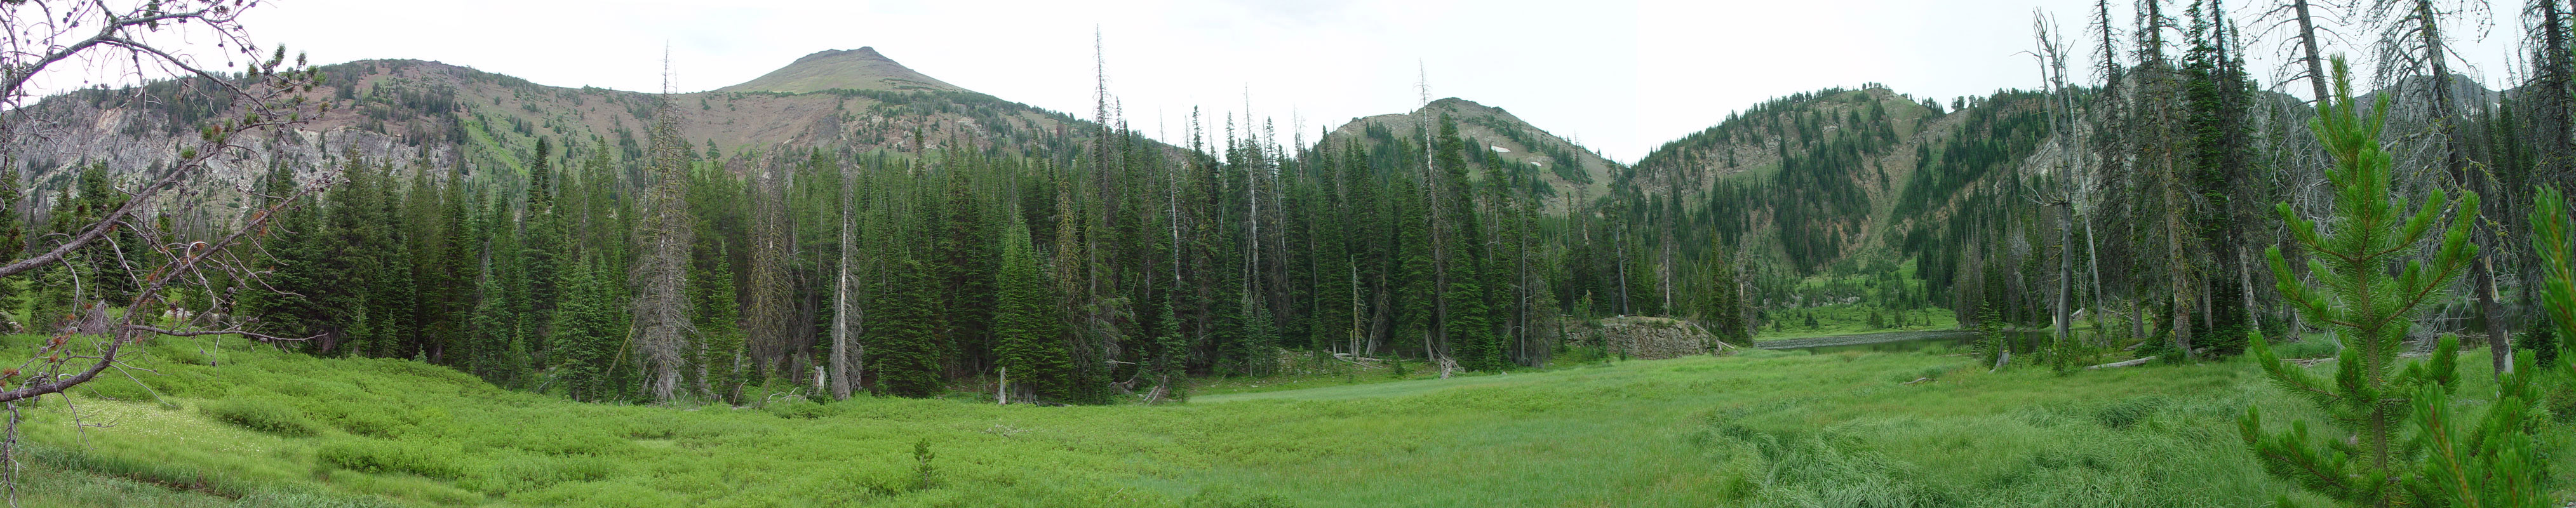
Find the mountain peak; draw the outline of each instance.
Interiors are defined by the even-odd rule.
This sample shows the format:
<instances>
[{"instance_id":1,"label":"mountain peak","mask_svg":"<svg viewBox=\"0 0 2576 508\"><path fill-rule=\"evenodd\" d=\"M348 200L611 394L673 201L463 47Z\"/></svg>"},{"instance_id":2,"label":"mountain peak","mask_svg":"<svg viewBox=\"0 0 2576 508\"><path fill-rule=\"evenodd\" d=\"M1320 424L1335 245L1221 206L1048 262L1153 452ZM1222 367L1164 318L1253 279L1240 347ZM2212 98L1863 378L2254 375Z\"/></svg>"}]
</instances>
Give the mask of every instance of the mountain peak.
<instances>
[{"instance_id":1,"label":"mountain peak","mask_svg":"<svg viewBox=\"0 0 2576 508\"><path fill-rule=\"evenodd\" d=\"M718 92L762 92L803 93L835 89L880 90L896 91L917 90L966 91L960 88L922 74L887 57L870 47L863 47L853 50L824 50L807 55L786 66L747 82L714 90Z\"/></svg>"}]
</instances>

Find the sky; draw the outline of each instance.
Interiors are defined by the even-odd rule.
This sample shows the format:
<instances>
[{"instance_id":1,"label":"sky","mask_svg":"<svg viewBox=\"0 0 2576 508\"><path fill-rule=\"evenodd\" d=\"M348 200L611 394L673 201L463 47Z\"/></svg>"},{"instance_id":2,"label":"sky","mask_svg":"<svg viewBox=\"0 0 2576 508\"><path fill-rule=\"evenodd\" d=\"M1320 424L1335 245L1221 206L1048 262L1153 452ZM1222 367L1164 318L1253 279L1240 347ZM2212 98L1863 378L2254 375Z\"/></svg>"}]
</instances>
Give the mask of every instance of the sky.
<instances>
[{"instance_id":1,"label":"sky","mask_svg":"<svg viewBox=\"0 0 2576 508\"><path fill-rule=\"evenodd\" d=\"M1796 0L1792 1L1250 0L1027 1L762 0L755 2L538 0L450 0L426 3L373 0L266 0L243 17L255 42L307 53L316 65L382 57L434 60L566 87L659 91L666 46L680 91L701 91L747 81L814 51L870 47L928 76L1001 98L1086 117L1093 107L1095 29L1099 35L1112 95L1118 97L1131 126L1166 141L1184 141L1191 108L1201 108L1211 131L1222 129L1228 114L1269 122L1284 145L1364 116L1410 111L1421 101L1416 83L1427 83L1433 98L1458 97L1501 108L1619 161L1632 163L1663 143L1715 125L1733 111L1797 92L1880 83L1900 93L1943 100L2041 85L2032 27L2033 9L2045 10L2071 33L2070 50L2088 56L2096 45L2084 37L2093 2L2082 0ZM2482 41L2465 41L2459 55L2490 85L2507 76L2515 21L2508 11ZM2257 7L2233 9L2255 40L2255 75L2269 82L2281 51ZM2120 26L2132 24L2126 4L2113 7ZM2093 81L2079 62L2076 78Z\"/></svg>"}]
</instances>

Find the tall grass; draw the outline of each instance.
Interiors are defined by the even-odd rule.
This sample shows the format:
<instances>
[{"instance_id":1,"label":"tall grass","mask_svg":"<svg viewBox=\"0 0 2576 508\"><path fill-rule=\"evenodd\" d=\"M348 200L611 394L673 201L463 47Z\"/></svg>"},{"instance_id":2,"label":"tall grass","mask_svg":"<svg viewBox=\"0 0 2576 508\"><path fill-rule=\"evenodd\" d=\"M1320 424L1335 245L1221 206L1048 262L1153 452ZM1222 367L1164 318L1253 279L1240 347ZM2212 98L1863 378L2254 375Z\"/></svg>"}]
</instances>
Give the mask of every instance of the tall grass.
<instances>
[{"instance_id":1,"label":"tall grass","mask_svg":"<svg viewBox=\"0 0 2576 508\"><path fill-rule=\"evenodd\" d=\"M29 412L28 436L48 468L75 472L61 491L134 500L133 506L343 506L374 501L406 506L1307 506L2248 506L2295 494L2252 466L2234 433L2234 415L2249 403L2286 418L2315 418L2241 364L2131 368L2058 376L2036 368L1989 374L1957 357L1916 354L1783 352L1583 365L1542 372L1408 380L1318 371L1311 380L1234 381L1245 386L1170 406L1002 407L966 400L855 399L827 404L795 403L760 408L588 405L495 388L447 369L396 360L322 359L238 345L215 348L171 341L147 347L162 401L104 397L112 380L81 389L68 408L56 397ZM1271 391L1247 385L1279 383L1312 388ZM74 408L82 420L114 427L74 428ZM57 506L116 505L66 500ZM920 482L926 464L937 481Z\"/></svg>"}]
</instances>

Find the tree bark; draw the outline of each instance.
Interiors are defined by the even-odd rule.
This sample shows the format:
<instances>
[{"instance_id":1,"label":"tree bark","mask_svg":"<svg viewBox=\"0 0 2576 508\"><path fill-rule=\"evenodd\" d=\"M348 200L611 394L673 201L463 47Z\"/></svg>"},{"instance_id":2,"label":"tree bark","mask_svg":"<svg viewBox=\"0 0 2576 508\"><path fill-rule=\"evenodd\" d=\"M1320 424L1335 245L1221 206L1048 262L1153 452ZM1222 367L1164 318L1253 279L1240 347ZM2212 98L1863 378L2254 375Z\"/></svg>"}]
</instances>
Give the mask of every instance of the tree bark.
<instances>
[{"instance_id":1,"label":"tree bark","mask_svg":"<svg viewBox=\"0 0 2576 508\"><path fill-rule=\"evenodd\" d=\"M2305 66L2309 84L2316 100L2322 101L2333 92L2327 83L2320 46L2317 36L2311 6L2311 0L2290 0L2298 32L2295 36L2302 52L2299 58Z\"/></svg>"},{"instance_id":2,"label":"tree bark","mask_svg":"<svg viewBox=\"0 0 2576 508\"><path fill-rule=\"evenodd\" d=\"M841 184L840 206L841 218L839 258L837 266L830 366L830 391L835 400L846 400L851 396L855 377L852 372L852 343L850 331L853 324L851 319L854 309L850 296L853 252L855 245L853 217L854 193L847 170L842 170L839 175Z\"/></svg>"}]
</instances>

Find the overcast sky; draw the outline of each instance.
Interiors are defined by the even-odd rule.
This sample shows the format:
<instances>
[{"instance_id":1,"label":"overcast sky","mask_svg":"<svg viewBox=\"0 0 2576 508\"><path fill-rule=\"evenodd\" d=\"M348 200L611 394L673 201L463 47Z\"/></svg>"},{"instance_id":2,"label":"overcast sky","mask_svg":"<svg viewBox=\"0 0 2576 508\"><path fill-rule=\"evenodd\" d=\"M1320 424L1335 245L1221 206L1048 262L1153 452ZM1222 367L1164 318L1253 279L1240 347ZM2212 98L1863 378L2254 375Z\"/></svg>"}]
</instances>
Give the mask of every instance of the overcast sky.
<instances>
[{"instance_id":1,"label":"overcast sky","mask_svg":"<svg viewBox=\"0 0 2576 508\"><path fill-rule=\"evenodd\" d=\"M668 42L681 91L705 90L747 81L814 51L869 46L929 76L1002 98L1087 117L1092 105L1094 26L1104 34L1111 93L1122 99L1132 126L1168 140L1181 140L1191 106L1206 107L1212 128L1246 108L1275 122L1285 144L1301 119L1306 137L1361 116L1408 111L1417 105L1417 69L1427 76L1433 97L1459 97L1507 109L1545 130L1572 137L1624 163L1768 98L1827 87L1883 83L1899 92L1943 99L2039 85L2031 27L2032 9L2047 9L2071 31L2083 31L2092 2L2081 0L1926 1L1922 0L1590 1L1145 0L1128 2L1018 1L761 0L756 2L497 0L394 2L378 0L268 0L245 18L257 41L309 52L316 64L375 58L414 58L463 65L557 86L657 91L664 44ZM2504 75L2515 21L2508 15L2481 44L2461 50L2491 85ZM2259 29L2252 9L2239 8L2240 23ZM2272 62L2256 61L2257 77L2269 76ZM2094 43L2078 39L2074 50L2087 54ZM2121 26L2130 24L2126 5L2118 7Z\"/></svg>"}]
</instances>

